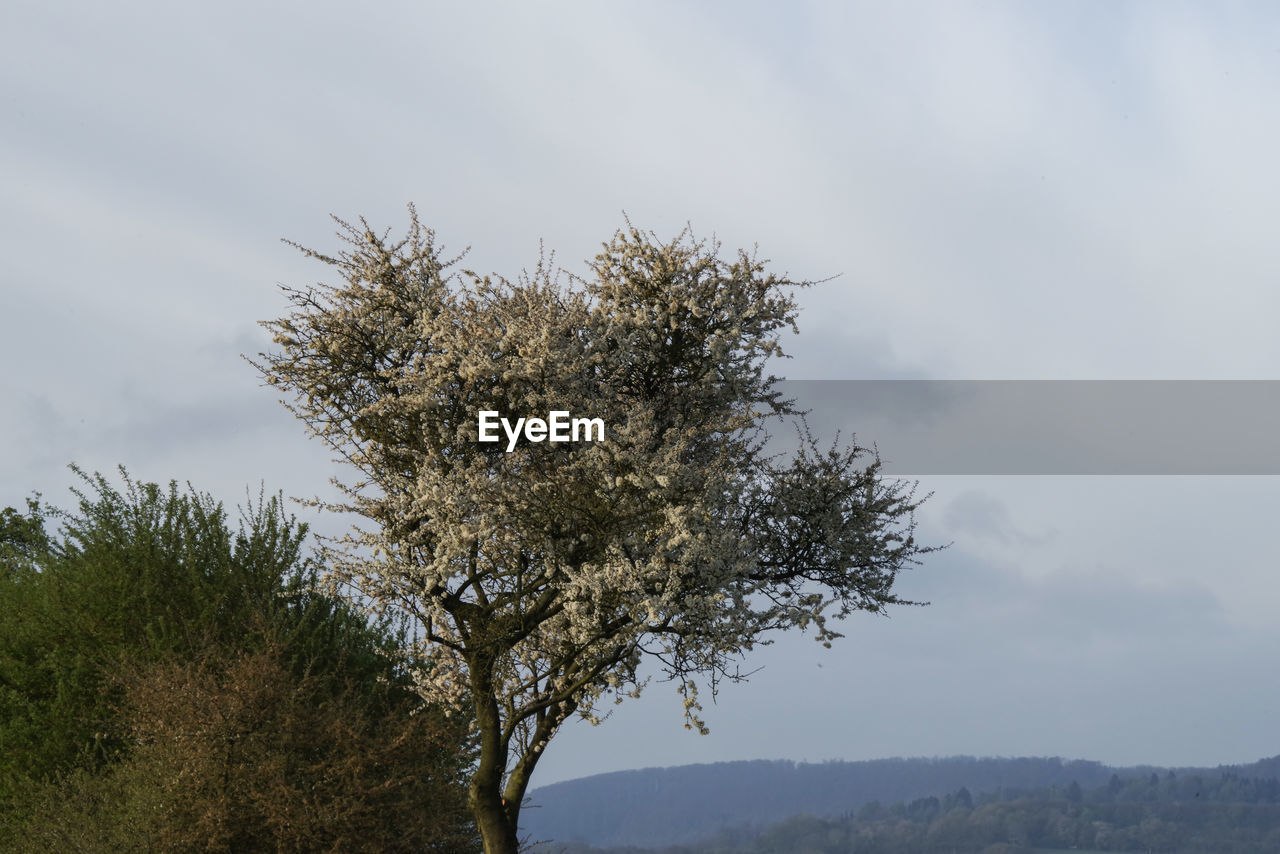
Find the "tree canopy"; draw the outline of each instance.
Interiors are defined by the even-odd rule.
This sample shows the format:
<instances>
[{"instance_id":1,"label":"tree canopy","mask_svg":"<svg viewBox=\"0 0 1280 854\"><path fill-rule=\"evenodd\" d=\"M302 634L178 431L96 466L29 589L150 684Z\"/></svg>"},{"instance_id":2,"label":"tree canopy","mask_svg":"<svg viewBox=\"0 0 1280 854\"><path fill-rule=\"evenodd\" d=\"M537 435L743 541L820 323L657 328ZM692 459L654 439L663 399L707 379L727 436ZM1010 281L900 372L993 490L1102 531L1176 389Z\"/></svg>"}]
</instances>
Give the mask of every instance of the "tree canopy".
<instances>
[{"instance_id":1,"label":"tree canopy","mask_svg":"<svg viewBox=\"0 0 1280 854\"><path fill-rule=\"evenodd\" d=\"M350 536L332 558L335 580L353 583L381 607L406 609L422 626L420 685L425 694L466 710L477 730L482 753L471 783L471 804L489 852L515 851L519 811L532 770L556 729L574 713L598 721L604 701L640 691L643 661L652 661L680 687L688 726L703 730L697 686L739 676L738 661L773 630L807 627L824 644L839 636L829 619L904 603L892 590L897 574L930 550L914 540L915 486L881 478L876 457L855 444L820 447L800 425L802 448L787 460L766 453L766 424L796 414L765 369L768 358L781 356L780 334L796 324L794 289L810 284L773 273L752 253L722 258L719 246L683 233L667 242L631 226L615 234L580 277L561 274L546 257L514 280L471 273L446 254L412 211L404 239L340 221L346 249L334 255L302 250L333 267L341 281L288 291L292 313L266 324L279 348L253 361L269 383L290 393L291 410L357 472L337 509L357 512L371 523ZM563 412L604 422L604 441L551 443L529 432L513 447L479 440L480 412L530 418Z\"/></svg>"}]
</instances>

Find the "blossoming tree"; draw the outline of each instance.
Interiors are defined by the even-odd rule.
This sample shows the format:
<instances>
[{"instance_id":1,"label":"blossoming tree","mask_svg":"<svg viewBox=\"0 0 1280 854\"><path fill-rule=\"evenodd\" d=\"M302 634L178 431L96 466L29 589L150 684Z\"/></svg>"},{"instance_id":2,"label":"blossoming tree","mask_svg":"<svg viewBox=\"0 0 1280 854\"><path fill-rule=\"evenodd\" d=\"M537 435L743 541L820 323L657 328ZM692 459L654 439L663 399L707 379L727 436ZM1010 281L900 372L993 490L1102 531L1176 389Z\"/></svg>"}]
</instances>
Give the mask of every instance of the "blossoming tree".
<instances>
[{"instance_id":1,"label":"blossoming tree","mask_svg":"<svg viewBox=\"0 0 1280 854\"><path fill-rule=\"evenodd\" d=\"M828 619L907 603L892 592L897 574L931 549L914 541L914 485L881 478L875 457L856 445L820 448L800 425L801 448L787 460L765 453L766 424L795 414L765 369L784 328L795 328L794 289L809 284L771 273L751 254L722 258L719 247L683 233L669 243L629 226L606 243L583 278L557 273L547 259L515 280L476 276L445 255L412 210L408 234L400 240L339 220L346 248L333 256L302 250L336 269L338 283L287 291L293 310L266 324L279 348L253 362L269 383L291 393L290 409L356 471L340 508L367 519L330 556L334 581L352 584L379 607L407 609L420 624L421 691L471 717L481 746L469 799L488 854L516 852L519 813L531 774L557 728L575 713L596 722L605 702L640 692L646 660L678 684L687 724L704 732L696 688L742 677L736 663L773 630L808 627L824 644L839 636ZM522 441L479 441L480 412L530 418L565 412L604 423L602 440L552 443L527 429Z\"/></svg>"}]
</instances>

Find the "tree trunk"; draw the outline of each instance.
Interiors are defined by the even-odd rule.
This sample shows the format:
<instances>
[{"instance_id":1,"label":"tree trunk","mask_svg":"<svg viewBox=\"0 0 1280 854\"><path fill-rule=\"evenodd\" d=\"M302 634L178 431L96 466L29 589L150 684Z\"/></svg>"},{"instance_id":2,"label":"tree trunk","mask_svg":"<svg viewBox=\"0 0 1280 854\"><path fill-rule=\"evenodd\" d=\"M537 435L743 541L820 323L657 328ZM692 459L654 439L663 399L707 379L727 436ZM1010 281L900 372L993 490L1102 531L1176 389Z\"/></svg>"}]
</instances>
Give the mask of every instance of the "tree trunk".
<instances>
[{"instance_id":1,"label":"tree trunk","mask_svg":"<svg viewBox=\"0 0 1280 854\"><path fill-rule=\"evenodd\" d=\"M477 656L470 661L472 690L480 739L480 757L469 787L469 806L481 835L484 854L518 854L518 824L519 804L507 804L502 797L502 784L507 765L508 745L503 739L500 715L493 691L491 658Z\"/></svg>"},{"instance_id":2,"label":"tree trunk","mask_svg":"<svg viewBox=\"0 0 1280 854\"><path fill-rule=\"evenodd\" d=\"M477 786L477 780L473 778L470 791L470 807L481 835L484 854L517 854L519 846L517 833L518 829L515 817L508 812L495 786Z\"/></svg>"}]
</instances>

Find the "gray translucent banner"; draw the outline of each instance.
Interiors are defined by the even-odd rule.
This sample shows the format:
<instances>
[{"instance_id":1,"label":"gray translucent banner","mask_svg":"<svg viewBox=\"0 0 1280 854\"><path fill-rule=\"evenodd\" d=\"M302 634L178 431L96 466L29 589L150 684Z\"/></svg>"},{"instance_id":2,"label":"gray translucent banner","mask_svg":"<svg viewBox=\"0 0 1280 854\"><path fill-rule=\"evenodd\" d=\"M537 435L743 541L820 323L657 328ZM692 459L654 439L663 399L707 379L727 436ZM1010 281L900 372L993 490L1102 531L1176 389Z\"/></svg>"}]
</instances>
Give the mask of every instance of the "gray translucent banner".
<instances>
[{"instance_id":1,"label":"gray translucent banner","mask_svg":"<svg viewBox=\"0 0 1280 854\"><path fill-rule=\"evenodd\" d=\"M845 441L853 436L859 445L878 448L887 475L1207 475L1280 474L1280 381L986 381L904 380L786 381L780 383L780 391L808 413L809 428L820 444L829 443L838 429ZM779 444L794 446L795 440L780 423L769 427Z\"/></svg>"}]
</instances>

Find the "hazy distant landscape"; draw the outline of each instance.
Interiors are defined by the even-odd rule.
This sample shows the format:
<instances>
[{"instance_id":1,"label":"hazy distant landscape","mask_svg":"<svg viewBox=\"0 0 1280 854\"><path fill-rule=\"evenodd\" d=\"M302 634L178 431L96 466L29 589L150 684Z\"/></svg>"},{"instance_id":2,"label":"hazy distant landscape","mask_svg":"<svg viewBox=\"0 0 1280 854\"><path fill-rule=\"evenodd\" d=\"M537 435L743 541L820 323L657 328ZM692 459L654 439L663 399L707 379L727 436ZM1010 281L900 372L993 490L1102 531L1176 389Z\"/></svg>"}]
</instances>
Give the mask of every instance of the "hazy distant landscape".
<instances>
[{"instance_id":1,"label":"hazy distant landscape","mask_svg":"<svg viewBox=\"0 0 1280 854\"><path fill-rule=\"evenodd\" d=\"M1042 758L983 758L899 759L811 764L776 761L734 762L621 772L568 781L533 791L523 830L546 852L633 854L654 851L683 854L698 852L830 852L1042 852L1061 850L1221 852L1270 852L1280 847L1280 756L1245 765L1202 768L1110 767L1097 762Z\"/></svg>"}]
</instances>

